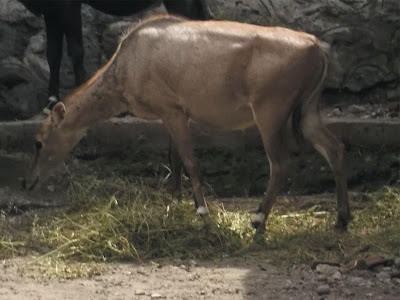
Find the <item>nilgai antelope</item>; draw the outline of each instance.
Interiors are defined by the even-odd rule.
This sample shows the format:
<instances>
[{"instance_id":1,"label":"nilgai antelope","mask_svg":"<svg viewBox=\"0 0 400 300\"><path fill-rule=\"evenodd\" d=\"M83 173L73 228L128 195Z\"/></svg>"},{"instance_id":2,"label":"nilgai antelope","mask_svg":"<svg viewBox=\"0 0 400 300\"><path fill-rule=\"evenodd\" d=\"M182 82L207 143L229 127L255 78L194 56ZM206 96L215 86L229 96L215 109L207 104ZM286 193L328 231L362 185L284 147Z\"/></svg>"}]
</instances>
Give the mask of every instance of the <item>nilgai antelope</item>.
<instances>
[{"instance_id":1,"label":"nilgai antelope","mask_svg":"<svg viewBox=\"0 0 400 300\"><path fill-rule=\"evenodd\" d=\"M75 82L77 86L83 83L85 75L84 64L84 51L82 33L82 24L81 7L82 3L87 4L105 13L120 16L127 16L145 10L163 3L168 12L181 15L193 19L206 19L205 0L19 0L33 13L39 16L43 14L46 26L47 42L47 59L50 69L48 97L49 101L47 107L43 110L47 114L50 110L59 100L60 68L63 46L63 38L65 34L68 45L68 51L72 59L75 76Z\"/></svg>"},{"instance_id":2,"label":"nilgai antelope","mask_svg":"<svg viewBox=\"0 0 400 300\"><path fill-rule=\"evenodd\" d=\"M265 222L286 177L289 158L287 128L290 124L326 158L333 171L337 193L337 227L345 229L351 217L349 207L343 157L343 146L321 122L318 104L327 70L327 45L311 35L279 27L264 27L225 21L193 21L171 16L158 16L144 21L131 29L123 39L111 60L85 84L69 96L64 102L56 105L36 136L36 154L30 175L25 182L26 188L31 189L39 182L45 180L64 159L81 138L87 129L96 123L128 111L143 119L161 119L176 145L181 158L191 180L197 211L201 216L207 214L208 210L201 188L189 131L189 121L220 130L240 130L254 125L258 127L270 165L270 177L266 193L251 223L261 234L265 229Z\"/></svg>"}]
</instances>

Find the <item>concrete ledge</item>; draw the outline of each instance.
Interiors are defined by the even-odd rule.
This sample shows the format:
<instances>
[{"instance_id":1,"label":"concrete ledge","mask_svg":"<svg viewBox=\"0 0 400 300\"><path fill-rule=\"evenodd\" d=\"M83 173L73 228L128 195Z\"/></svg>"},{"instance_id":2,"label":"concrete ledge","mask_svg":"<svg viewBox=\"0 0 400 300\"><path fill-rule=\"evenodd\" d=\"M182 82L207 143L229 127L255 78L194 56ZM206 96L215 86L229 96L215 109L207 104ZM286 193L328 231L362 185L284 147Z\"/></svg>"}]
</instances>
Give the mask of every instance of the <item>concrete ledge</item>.
<instances>
[{"instance_id":1,"label":"concrete ledge","mask_svg":"<svg viewBox=\"0 0 400 300\"><path fill-rule=\"evenodd\" d=\"M146 121L132 117L124 118L114 118L109 121L101 123L89 130L80 144L84 147L104 146L109 147L133 146L150 147L159 147L163 148L168 146L168 134L160 121ZM352 120L342 119L329 119L324 121L330 130L347 144L369 147L384 146L400 147L400 120L369 120L356 119ZM253 127L242 131L228 132L218 132L192 127L192 134L195 146L204 148L221 146L235 148L245 145L262 144L258 131ZM16 121L14 122L0 122L0 149L8 151L31 151L33 147L34 137L41 124L41 121Z\"/></svg>"},{"instance_id":2,"label":"concrete ledge","mask_svg":"<svg viewBox=\"0 0 400 300\"><path fill-rule=\"evenodd\" d=\"M354 119L350 120L346 119L330 119L325 122L327 126L332 132L346 143L351 145L372 146L381 146L383 145L396 147L400 147L400 119L394 120L365 119Z\"/></svg>"}]
</instances>

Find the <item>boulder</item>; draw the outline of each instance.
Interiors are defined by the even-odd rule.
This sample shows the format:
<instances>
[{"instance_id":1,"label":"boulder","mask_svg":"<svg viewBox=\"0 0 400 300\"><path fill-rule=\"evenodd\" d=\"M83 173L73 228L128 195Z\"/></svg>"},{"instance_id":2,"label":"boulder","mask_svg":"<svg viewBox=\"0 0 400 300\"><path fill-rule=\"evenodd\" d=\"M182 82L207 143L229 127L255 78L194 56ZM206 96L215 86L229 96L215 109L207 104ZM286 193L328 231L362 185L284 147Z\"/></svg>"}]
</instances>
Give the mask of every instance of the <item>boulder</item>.
<instances>
[{"instance_id":1,"label":"boulder","mask_svg":"<svg viewBox=\"0 0 400 300\"><path fill-rule=\"evenodd\" d=\"M46 91L44 87L45 81L36 76L32 70L15 57L9 57L0 61L0 120L11 120L28 118L39 112L44 104L41 99L45 99Z\"/></svg>"}]
</instances>

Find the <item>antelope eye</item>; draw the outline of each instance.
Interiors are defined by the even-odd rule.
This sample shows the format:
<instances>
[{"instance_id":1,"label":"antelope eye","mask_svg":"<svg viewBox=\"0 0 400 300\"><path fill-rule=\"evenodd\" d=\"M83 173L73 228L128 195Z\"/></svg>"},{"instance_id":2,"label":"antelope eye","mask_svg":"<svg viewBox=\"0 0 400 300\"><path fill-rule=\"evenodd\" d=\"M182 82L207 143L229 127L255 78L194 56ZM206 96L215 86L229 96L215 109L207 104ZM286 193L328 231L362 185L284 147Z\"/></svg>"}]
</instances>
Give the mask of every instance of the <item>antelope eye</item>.
<instances>
[{"instance_id":1,"label":"antelope eye","mask_svg":"<svg viewBox=\"0 0 400 300\"><path fill-rule=\"evenodd\" d=\"M37 140L35 143L35 146L37 150L40 150L42 148L43 144L41 141Z\"/></svg>"}]
</instances>

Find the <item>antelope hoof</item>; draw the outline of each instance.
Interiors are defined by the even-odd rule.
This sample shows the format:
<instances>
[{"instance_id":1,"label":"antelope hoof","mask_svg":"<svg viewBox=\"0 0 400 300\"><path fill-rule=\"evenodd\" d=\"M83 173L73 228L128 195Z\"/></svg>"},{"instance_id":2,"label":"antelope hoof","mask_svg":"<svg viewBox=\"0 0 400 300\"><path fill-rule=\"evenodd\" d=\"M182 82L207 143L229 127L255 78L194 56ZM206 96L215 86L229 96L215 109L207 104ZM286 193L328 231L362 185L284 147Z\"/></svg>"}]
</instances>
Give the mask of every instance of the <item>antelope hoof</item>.
<instances>
[{"instance_id":1,"label":"antelope hoof","mask_svg":"<svg viewBox=\"0 0 400 300\"><path fill-rule=\"evenodd\" d=\"M260 225L264 224L264 220L265 216L264 213L260 212L259 212L254 215L253 215L252 219L251 224L253 228L257 229L261 226Z\"/></svg>"},{"instance_id":2,"label":"antelope hoof","mask_svg":"<svg viewBox=\"0 0 400 300\"><path fill-rule=\"evenodd\" d=\"M209 214L209 211L207 207L203 206L199 206L197 209L197 213L201 216L204 216Z\"/></svg>"}]
</instances>

